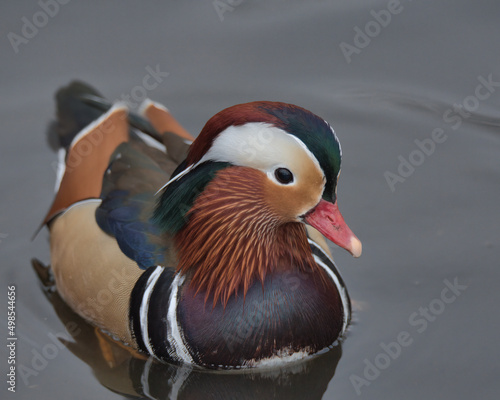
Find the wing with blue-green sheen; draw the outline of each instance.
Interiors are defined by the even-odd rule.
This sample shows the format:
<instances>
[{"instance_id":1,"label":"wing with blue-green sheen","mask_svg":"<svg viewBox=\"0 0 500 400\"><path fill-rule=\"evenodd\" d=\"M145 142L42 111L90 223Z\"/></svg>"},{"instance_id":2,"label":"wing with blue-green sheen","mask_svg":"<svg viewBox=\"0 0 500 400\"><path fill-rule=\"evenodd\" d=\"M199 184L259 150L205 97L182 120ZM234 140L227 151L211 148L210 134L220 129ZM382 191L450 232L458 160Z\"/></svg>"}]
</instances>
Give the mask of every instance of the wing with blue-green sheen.
<instances>
[{"instance_id":1,"label":"wing with blue-green sheen","mask_svg":"<svg viewBox=\"0 0 500 400\"><path fill-rule=\"evenodd\" d=\"M116 239L120 248L125 255L137 262L140 268L144 269L158 265L166 265L170 262L168 255L172 249L167 237L161 235L157 226L150 220L157 200L155 194L168 180L176 165L162 152L148 146L136 139L130 142L121 144L112 155L110 164L103 179L103 186L101 196L102 202L96 212L96 221L101 229Z\"/></svg>"}]
</instances>

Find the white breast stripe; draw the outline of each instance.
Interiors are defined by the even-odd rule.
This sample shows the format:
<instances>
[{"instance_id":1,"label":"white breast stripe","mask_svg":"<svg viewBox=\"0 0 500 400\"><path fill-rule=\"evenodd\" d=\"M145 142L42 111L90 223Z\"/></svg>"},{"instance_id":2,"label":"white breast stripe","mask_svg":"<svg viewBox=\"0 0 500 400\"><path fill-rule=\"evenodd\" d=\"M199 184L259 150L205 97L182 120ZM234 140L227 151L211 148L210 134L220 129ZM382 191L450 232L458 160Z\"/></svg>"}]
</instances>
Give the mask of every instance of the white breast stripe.
<instances>
[{"instance_id":1,"label":"white breast stripe","mask_svg":"<svg viewBox=\"0 0 500 400\"><path fill-rule=\"evenodd\" d=\"M350 312L348 303L349 301L344 287L340 283L337 277L331 270L328 266L324 264L318 256L314 255L313 256L317 264L321 266L330 276L334 282L337 287L338 288L342 303L344 312L343 323L342 332L341 330L341 335L343 335L347 327L348 323L350 319Z\"/></svg>"},{"instance_id":2,"label":"white breast stripe","mask_svg":"<svg viewBox=\"0 0 500 400\"><path fill-rule=\"evenodd\" d=\"M154 356L154 353L150 341L148 331L148 313L150 297L156 283L164 268L160 266L156 266L155 270L150 276L146 284L146 288L142 299L139 313L140 317L140 322L141 330L143 341L149 353Z\"/></svg>"},{"instance_id":3,"label":"white breast stripe","mask_svg":"<svg viewBox=\"0 0 500 400\"><path fill-rule=\"evenodd\" d=\"M345 334L344 333L347 327L348 323L351 318L349 303L349 299L344 285L342 285L338 277L318 256L313 254L314 259L316 263L324 269L332 279L338 289L341 299L343 307L344 313L344 317L342 330L341 334ZM323 249L312 240L308 239L308 242L316 248L320 250L324 256L331 261L333 265L335 265L331 259L323 250Z\"/></svg>"},{"instance_id":4,"label":"white breast stripe","mask_svg":"<svg viewBox=\"0 0 500 400\"><path fill-rule=\"evenodd\" d=\"M167 319L168 323L168 341L173 347L175 351L175 354L179 359L188 364L192 364L193 360L182 338L177 319L177 312L178 298L177 300L178 289L184 281L185 277L178 274L176 274L171 286L171 291L170 295Z\"/></svg>"}]
</instances>

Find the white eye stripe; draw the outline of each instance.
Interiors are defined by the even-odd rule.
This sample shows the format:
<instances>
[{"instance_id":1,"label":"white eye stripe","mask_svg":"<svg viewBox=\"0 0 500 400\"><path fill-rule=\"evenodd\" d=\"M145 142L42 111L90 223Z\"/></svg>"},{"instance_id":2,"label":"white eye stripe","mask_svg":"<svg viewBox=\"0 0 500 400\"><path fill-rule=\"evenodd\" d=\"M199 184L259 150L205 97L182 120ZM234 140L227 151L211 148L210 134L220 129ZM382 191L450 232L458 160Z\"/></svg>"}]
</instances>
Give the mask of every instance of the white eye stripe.
<instances>
[{"instance_id":1,"label":"white eye stripe","mask_svg":"<svg viewBox=\"0 0 500 400\"><path fill-rule=\"evenodd\" d=\"M301 140L285 131L270 124L262 122L253 122L238 126L230 126L219 134L208 151L200 162L207 161L218 161L229 162L235 165L251 167L263 171L275 181L274 173L275 169L281 167L289 169L295 176L295 172L300 165L300 161L296 156L301 153L306 155L324 175L322 168L314 155Z\"/></svg>"}]
</instances>

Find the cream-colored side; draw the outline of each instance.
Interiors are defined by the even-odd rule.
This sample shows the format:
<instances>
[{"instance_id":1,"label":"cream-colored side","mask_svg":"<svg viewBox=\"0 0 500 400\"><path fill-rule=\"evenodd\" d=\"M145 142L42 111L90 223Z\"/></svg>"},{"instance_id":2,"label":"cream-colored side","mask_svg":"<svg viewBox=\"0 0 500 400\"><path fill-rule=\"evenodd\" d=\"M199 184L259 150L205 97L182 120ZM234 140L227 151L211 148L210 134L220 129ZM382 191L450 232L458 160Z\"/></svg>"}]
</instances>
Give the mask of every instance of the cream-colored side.
<instances>
[{"instance_id":1,"label":"cream-colored side","mask_svg":"<svg viewBox=\"0 0 500 400\"><path fill-rule=\"evenodd\" d=\"M72 207L62 215L56 218L50 227L51 263L58 291L62 297L73 310L92 323L115 336L125 343L135 346L129 328L129 302L132 289L142 272L134 261L124 255L113 238L102 231L98 226L95 220L95 210L99 205L99 201L78 204Z\"/></svg>"}]
</instances>

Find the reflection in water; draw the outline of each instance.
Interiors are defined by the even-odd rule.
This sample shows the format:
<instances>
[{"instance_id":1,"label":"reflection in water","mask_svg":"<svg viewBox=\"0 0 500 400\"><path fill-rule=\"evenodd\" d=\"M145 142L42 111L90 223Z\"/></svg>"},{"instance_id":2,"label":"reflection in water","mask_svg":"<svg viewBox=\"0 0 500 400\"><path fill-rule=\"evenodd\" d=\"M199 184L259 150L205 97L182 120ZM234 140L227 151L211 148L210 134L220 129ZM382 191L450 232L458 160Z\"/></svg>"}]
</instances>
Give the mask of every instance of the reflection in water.
<instances>
[{"instance_id":1,"label":"reflection in water","mask_svg":"<svg viewBox=\"0 0 500 400\"><path fill-rule=\"evenodd\" d=\"M46 295L53 306L58 316L65 326L71 323L77 326L69 330L75 342L70 342L60 339L71 352L91 367L94 374L101 384L110 390L128 398L175 399L242 399L321 399L333 375L342 354L341 344L337 344L329 351L305 361L293 363L285 367L262 370L253 369L228 371L209 371L161 363L152 358L141 354L112 340L109 336L89 324L69 308L56 291L48 269L37 260L33 260L33 266L46 290Z\"/></svg>"}]
</instances>

